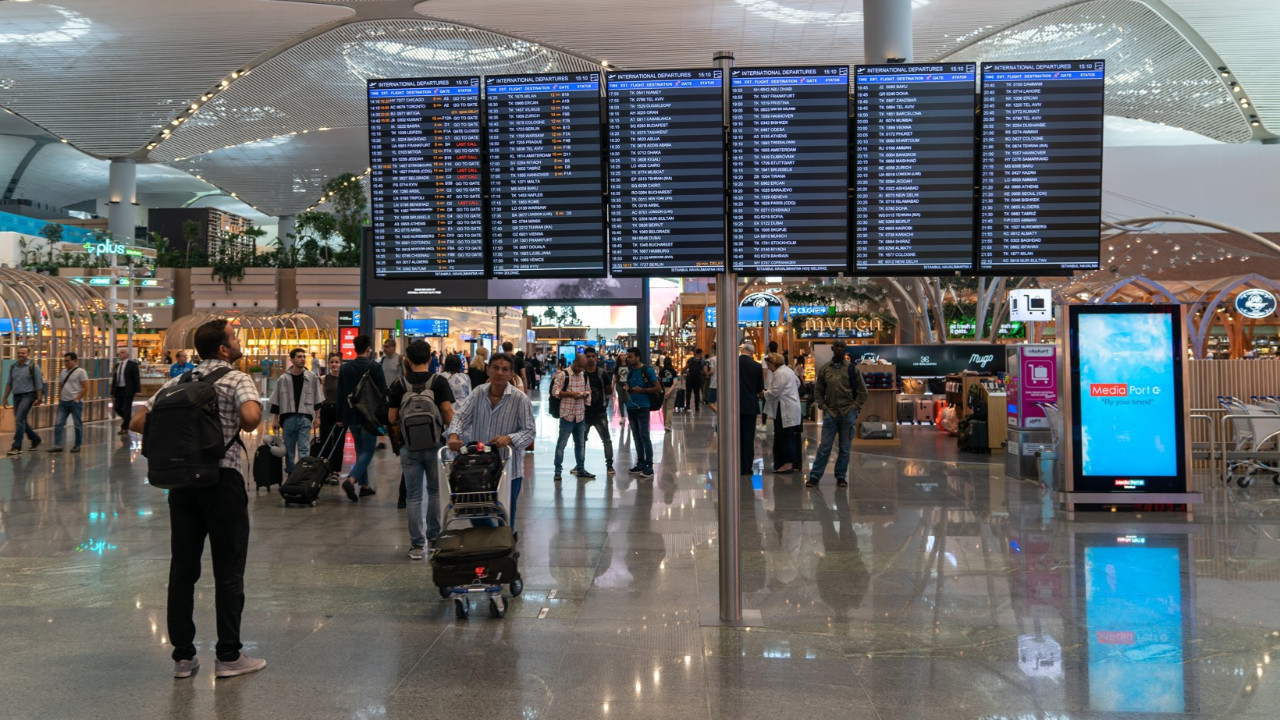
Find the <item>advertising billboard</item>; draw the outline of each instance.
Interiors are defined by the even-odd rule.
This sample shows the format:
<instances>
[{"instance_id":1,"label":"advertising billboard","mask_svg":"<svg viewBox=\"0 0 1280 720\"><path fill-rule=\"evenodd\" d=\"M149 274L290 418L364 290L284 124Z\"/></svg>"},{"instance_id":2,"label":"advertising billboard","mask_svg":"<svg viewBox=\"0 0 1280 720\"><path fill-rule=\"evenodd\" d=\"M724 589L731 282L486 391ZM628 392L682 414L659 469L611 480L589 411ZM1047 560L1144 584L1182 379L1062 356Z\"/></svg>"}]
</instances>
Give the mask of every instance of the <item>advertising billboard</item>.
<instances>
[{"instance_id":1,"label":"advertising billboard","mask_svg":"<svg viewBox=\"0 0 1280 720\"><path fill-rule=\"evenodd\" d=\"M1183 338L1180 307L1171 305L1097 305L1071 307L1069 324L1071 400L1076 416L1072 426L1072 468L1077 492L1186 492L1187 466L1184 426Z\"/></svg>"}]
</instances>

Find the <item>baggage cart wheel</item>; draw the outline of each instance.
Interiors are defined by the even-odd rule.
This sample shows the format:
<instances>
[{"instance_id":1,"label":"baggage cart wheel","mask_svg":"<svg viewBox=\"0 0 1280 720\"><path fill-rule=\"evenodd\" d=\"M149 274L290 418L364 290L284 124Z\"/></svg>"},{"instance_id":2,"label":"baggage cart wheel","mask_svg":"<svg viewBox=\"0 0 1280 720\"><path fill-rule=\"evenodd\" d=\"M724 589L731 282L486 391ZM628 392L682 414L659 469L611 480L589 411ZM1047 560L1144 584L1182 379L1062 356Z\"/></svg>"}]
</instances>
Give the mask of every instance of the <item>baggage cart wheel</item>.
<instances>
[{"instance_id":1,"label":"baggage cart wheel","mask_svg":"<svg viewBox=\"0 0 1280 720\"><path fill-rule=\"evenodd\" d=\"M491 596L489 601L490 607L490 613L493 618L504 618L507 607L506 600L500 595L492 597Z\"/></svg>"},{"instance_id":2,"label":"baggage cart wheel","mask_svg":"<svg viewBox=\"0 0 1280 720\"><path fill-rule=\"evenodd\" d=\"M445 587L441 587L437 589L439 594L442 599L448 599L451 594L449 588Z\"/></svg>"},{"instance_id":3,"label":"baggage cart wheel","mask_svg":"<svg viewBox=\"0 0 1280 720\"><path fill-rule=\"evenodd\" d=\"M513 597L517 597L522 593L523 585L523 581L518 573L509 585L510 592ZM1277 479L1277 484L1280 484L1280 476Z\"/></svg>"},{"instance_id":4,"label":"baggage cart wheel","mask_svg":"<svg viewBox=\"0 0 1280 720\"><path fill-rule=\"evenodd\" d=\"M1280 485L1280 474L1273 474L1272 479L1274 484L1279 485Z\"/></svg>"},{"instance_id":5,"label":"baggage cart wheel","mask_svg":"<svg viewBox=\"0 0 1280 720\"><path fill-rule=\"evenodd\" d=\"M467 619L469 612L469 601L462 598L455 598L454 602L455 604L455 614L457 619Z\"/></svg>"},{"instance_id":6,"label":"baggage cart wheel","mask_svg":"<svg viewBox=\"0 0 1280 720\"><path fill-rule=\"evenodd\" d=\"M1247 475L1242 475L1237 479L1237 483L1240 488L1246 488L1251 486L1254 481L1254 477Z\"/></svg>"}]
</instances>

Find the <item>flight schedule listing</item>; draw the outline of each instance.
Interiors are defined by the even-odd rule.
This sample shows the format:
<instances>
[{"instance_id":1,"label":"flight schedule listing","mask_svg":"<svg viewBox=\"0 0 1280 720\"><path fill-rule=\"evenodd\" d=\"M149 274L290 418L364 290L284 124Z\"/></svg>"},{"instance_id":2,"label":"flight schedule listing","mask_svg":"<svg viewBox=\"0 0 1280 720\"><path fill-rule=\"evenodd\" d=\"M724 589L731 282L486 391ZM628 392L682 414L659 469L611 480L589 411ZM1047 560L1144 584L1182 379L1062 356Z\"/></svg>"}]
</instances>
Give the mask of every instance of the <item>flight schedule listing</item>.
<instances>
[{"instance_id":1,"label":"flight schedule listing","mask_svg":"<svg viewBox=\"0 0 1280 720\"><path fill-rule=\"evenodd\" d=\"M730 200L731 204L731 270L756 275L805 274L832 274L849 270L848 235L848 199L849 67L843 66L787 68L736 68L731 70Z\"/></svg>"},{"instance_id":2,"label":"flight schedule listing","mask_svg":"<svg viewBox=\"0 0 1280 720\"><path fill-rule=\"evenodd\" d=\"M1102 60L1080 61L984 63L981 67L982 120L980 149L978 271L1005 272L1018 271L1061 272L1099 267L1103 114L1105 69Z\"/></svg>"},{"instance_id":3,"label":"flight schedule listing","mask_svg":"<svg viewBox=\"0 0 1280 720\"><path fill-rule=\"evenodd\" d=\"M375 276L381 277L419 275L447 277L482 276L486 275L481 154L480 77L373 80L367 81L371 167L371 214Z\"/></svg>"},{"instance_id":4,"label":"flight schedule listing","mask_svg":"<svg viewBox=\"0 0 1280 720\"><path fill-rule=\"evenodd\" d=\"M719 69L620 72L607 75L606 108L611 275L711 275L724 270L724 168L723 71Z\"/></svg>"},{"instance_id":5,"label":"flight schedule listing","mask_svg":"<svg viewBox=\"0 0 1280 720\"><path fill-rule=\"evenodd\" d=\"M601 136L600 73L485 77L489 187L489 226L493 276L499 277L575 277L605 275L605 249Z\"/></svg>"},{"instance_id":6,"label":"flight schedule listing","mask_svg":"<svg viewBox=\"0 0 1280 720\"><path fill-rule=\"evenodd\" d=\"M854 269L855 273L919 275L923 271L969 271L973 270L975 116L976 63L856 66L854 73Z\"/></svg>"}]
</instances>

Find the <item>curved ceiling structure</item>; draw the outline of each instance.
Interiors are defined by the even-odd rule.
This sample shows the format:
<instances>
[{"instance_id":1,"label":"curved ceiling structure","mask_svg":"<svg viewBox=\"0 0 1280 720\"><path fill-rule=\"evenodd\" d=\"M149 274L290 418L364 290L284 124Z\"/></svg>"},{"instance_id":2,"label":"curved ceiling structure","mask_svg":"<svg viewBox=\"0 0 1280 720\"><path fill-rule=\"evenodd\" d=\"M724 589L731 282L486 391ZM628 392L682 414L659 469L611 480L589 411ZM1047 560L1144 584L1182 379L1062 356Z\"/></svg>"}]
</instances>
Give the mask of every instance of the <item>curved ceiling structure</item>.
<instances>
[{"instance_id":1,"label":"curved ceiling structure","mask_svg":"<svg viewBox=\"0 0 1280 720\"><path fill-rule=\"evenodd\" d=\"M859 63L863 55L862 0L651 0L647 3L589 0L226 0L210 4L139 0L0 1L0 106L17 114L0 114L0 189L6 196L71 207L105 195L106 163L95 158L130 157L139 160L141 200L208 204L223 189L227 205L243 200L268 215L293 214L317 202L325 179L367 168L363 85L368 78L589 69L605 62L619 68L706 66L714 49L734 49L738 64ZM1190 130L1225 143L1271 138L1280 124L1280 79L1270 66L1280 5L1270 0L912 0L915 60L1103 57L1109 62L1108 113ZM178 181L172 170L141 172L148 163L196 174L204 180ZM146 193L143 177L154 177L165 192Z\"/></svg>"}]
</instances>

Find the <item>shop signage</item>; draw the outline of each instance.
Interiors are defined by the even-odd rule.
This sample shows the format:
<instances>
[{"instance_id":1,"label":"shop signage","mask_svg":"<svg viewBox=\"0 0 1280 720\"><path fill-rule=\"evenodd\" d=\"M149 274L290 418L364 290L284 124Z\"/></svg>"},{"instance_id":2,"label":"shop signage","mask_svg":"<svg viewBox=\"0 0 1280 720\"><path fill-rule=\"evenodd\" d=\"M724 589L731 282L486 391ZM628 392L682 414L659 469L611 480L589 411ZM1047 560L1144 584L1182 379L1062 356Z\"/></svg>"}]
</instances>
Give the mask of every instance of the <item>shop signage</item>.
<instances>
[{"instance_id":1,"label":"shop signage","mask_svg":"<svg viewBox=\"0 0 1280 720\"><path fill-rule=\"evenodd\" d=\"M135 285L141 287L160 287L160 280L152 278L134 278L122 277L116 279L116 286L128 286ZM94 276L85 278L70 278L87 284L91 286L112 286L112 278L109 276Z\"/></svg>"},{"instance_id":2,"label":"shop signage","mask_svg":"<svg viewBox=\"0 0 1280 720\"><path fill-rule=\"evenodd\" d=\"M805 318L799 330L798 336L802 339L825 339L829 338L854 339L866 339L878 337L885 329L884 322L880 317L866 315L862 316L810 316Z\"/></svg>"},{"instance_id":3,"label":"shop signage","mask_svg":"<svg viewBox=\"0 0 1280 720\"><path fill-rule=\"evenodd\" d=\"M859 362L874 362L878 360L886 360L896 365L898 376L935 377L967 370L990 373L1004 372L1006 368L1005 346L977 343L953 343L937 345L857 345L848 347L848 354Z\"/></svg>"},{"instance_id":4,"label":"shop signage","mask_svg":"<svg viewBox=\"0 0 1280 720\"><path fill-rule=\"evenodd\" d=\"M973 338L976 330L976 321L970 317L948 324L948 337ZM1016 337L1023 337L1025 333L1024 323L1017 321L1001 323L999 331L999 337L1009 338Z\"/></svg>"},{"instance_id":5,"label":"shop signage","mask_svg":"<svg viewBox=\"0 0 1280 720\"><path fill-rule=\"evenodd\" d=\"M356 352L354 348L354 339L359 335L359 327L339 326L339 349L344 360L354 360L356 357Z\"/></svg>"},{"instance_id":6,"label":"shop signage","mask_svg":"<svg viewBox=\"0 0 1280 720\"><path fill-rule=\"evenodd\" d=\"M789 307L789 313L792 317L803 316L824 316L832 313L834 308L829 306L815 305L798 305Z\"/></svg>"},{"instance_id":7,"label":"shop signage","mask_svg":"<svg viewBox=\"0 0 1280 720\"><path fill-rule=\"evenodd\" d=\"M1251 319L1260 319L1269 317L1274 314L1277 308L1277 299L1272 293L1261 289L1249 289L1239 294L1235 300L1235 308L1244 316Z\"/></svg>"},{"instance_id":8,"label":"shop signage","mask_svg":"<svg viewBox=\"0 0 1280 720\"><path fill-rule=\"evenodd\" d=\"M357 327L360 325L361 311L338 311L338 323L340 327Z\"/></svg>"},{"instance_id":9,"label":"shop signage","mask_svg":"<svg viewBox=\"0 0 1280 720\"><path fill-rule=\"evenodd\" d=\"M739 309L738 324L739 328L756 327L762 327L764 310L768 307L771 325L776 325L780 318L781 306L771 306L767 305L757 306L750 306L742 305ZM708 306L705 311L706 327L716 327L717 321L717 312L715 306Z\"/></svg>"}]
</instances>

